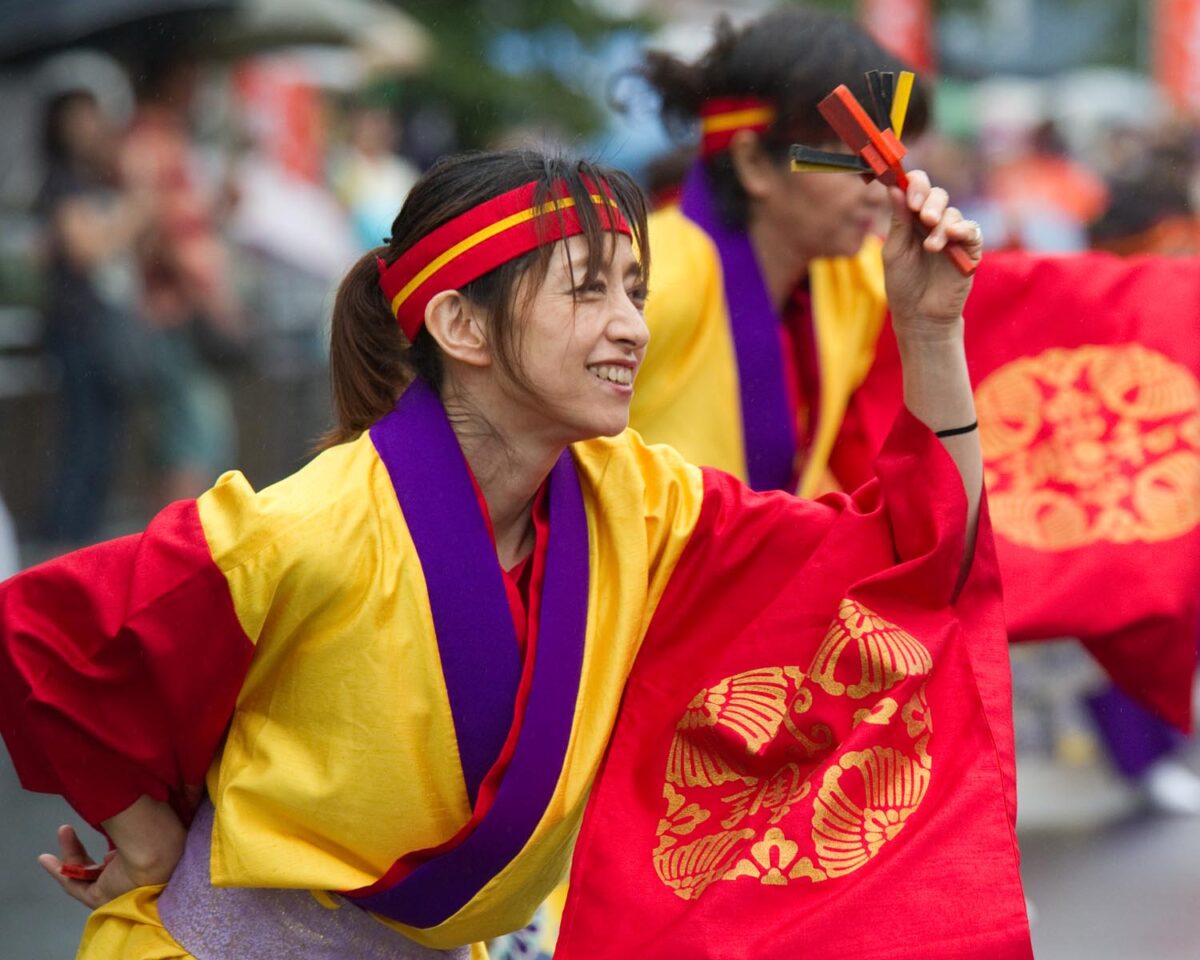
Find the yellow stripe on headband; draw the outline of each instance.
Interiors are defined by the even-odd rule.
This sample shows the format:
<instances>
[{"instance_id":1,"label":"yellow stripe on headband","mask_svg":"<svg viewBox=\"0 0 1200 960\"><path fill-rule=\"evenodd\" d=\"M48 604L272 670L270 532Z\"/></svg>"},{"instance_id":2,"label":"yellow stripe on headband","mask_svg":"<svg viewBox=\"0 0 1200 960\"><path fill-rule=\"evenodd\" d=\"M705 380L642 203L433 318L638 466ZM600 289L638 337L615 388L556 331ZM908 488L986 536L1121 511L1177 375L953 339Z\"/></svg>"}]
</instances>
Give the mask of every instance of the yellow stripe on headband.
<instances>
[{"instance_id":1,"label":"yellow stripe on headband","mask_svg":"<svg viewBox=\"0 0 1200 960\"><path fill-rule=\"evenodd\" d=\"M702 132L707 134L723 132L727 130L763 124L768 124L774 119L775 111L773 107L759 107L711 115L702 119L701 124Z\"/></svg>"},{"instance_id":2,"label":"yellow stripe on headband","mask_svg":"<svg viewBox=\"0 0 1200 960\"><path fill-rule=\"evenodd\" d=\"M391 303L393 314L398 314L401 305L424 283L439 270L459 256L481 243L513 227L548 213L574 206L575 202L570 196L549 201L540 207L530 207L488 225L451 247L428 264L396 294ZM596 204L610 203L610 199L598 194L590 194L591 200Z\"/></svg>"}]
</instances>

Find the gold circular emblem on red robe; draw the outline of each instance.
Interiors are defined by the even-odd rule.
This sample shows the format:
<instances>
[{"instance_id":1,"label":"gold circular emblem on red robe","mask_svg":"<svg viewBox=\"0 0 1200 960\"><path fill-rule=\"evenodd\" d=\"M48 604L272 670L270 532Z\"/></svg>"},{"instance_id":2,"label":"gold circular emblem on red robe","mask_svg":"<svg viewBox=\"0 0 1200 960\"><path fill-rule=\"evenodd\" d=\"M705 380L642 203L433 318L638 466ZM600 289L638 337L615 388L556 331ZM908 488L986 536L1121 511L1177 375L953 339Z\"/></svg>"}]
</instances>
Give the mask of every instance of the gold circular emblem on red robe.
<instances>
[{"instance_id":1,"label":"gold circular emblem on red robe","mask_svg":"<svg viewBox=\"0 0 1200 960\"><path fill-rule=\"evenodd\" d=\"M1015 543L1041 551L1063 551L1101 542L1120 544L1161 541L1185 535L1200 523L1200 384L1187 368L1140 344L1052 349L1002 366L980 382L976 395L991 515L996 533Z\"/></svg>"},{"instance_id":2,"label":"gold circular emblem on red robe","mask_svg":"<svg viewBox=\"0 0 1200 960\"><path fill-rule=\"evenodd\" d=\"M771 887L836 879L859 870L900 833L927 793L934 764L928 748L933 727L925 687L933 661L926 647L911 634L856 601L844 598L807 671L797 666L765 666L726 677L697 692L678 721L668 754L662 795L665 805L651 859L660 881L682 899L698 899L713 882L750 879Z\"/></svg>"}]
</instances>

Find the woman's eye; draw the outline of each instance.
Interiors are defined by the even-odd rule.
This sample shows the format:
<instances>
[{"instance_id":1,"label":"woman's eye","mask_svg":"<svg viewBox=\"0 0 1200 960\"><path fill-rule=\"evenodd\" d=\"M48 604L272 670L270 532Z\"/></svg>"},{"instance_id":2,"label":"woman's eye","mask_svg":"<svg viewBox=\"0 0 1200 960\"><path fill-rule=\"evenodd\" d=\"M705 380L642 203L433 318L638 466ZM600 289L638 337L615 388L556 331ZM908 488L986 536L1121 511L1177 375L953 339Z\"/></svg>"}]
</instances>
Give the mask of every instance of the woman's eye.
<instances>
[{"instance_id":1,"label":"woman's eye","mask_svg":"<svg viewBox=\"0 0 1200 960\"><path fill-rule=\"evenodd\" d=\"M640 307L644 306L647 299L648 292L646 287L642 286L638 286L627 291L627 295L634 304Z\"/></svg>"},{"instance_id":2,"label":"woman's eye","mask_svg":"<svg viewBox=\"0 0 1200 960\"><path fill-rule=\"evenodd\" d=\"M607 290L605 282L597 280L582 285L578 291L581 294L604 295Z\"/></svg>"}]
</instances>

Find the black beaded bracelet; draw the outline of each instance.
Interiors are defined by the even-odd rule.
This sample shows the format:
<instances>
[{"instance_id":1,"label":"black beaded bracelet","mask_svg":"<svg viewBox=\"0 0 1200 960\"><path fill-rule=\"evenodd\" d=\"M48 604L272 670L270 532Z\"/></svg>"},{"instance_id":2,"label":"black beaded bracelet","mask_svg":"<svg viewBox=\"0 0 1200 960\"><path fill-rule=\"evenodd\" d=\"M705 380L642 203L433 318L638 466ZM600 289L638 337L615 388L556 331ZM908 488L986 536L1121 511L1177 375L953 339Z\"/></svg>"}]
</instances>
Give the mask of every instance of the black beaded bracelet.
<instances>
[{"instance_id":1,"label":"black beaded bracelet","mask_svg":"<svg viewBox=\"0 0 1200 960\"><path fill-rule=\"evenodd\" d=\"M935 432L935 437L940 438L946 438L966 434L977 429L978 425L978 421L974 421L970 424L962 427L947 429Z\"/></svg>"}]
</instances>

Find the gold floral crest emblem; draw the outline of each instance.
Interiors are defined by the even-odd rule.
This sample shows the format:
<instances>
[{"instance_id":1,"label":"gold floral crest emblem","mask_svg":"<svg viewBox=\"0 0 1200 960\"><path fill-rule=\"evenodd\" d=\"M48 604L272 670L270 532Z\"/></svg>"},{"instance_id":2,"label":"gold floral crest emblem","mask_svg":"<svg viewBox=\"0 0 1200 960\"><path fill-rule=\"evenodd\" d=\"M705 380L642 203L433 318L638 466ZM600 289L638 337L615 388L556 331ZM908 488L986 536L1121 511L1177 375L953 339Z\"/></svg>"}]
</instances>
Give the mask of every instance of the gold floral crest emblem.
<instances>
[{"instance_id":1,"label":"gold floral crest emblem","mask_svg":"<svg viewBox=\"0 0 1200 960\"><path fill-rule=\"evenodd\" d=\"M1009 363L990 374L976 390L990 508L996 532L1017 544L1044 551L1068 550L1101 541L1119 544L1160 541L1185 535L1200 523L1200 385L1190 371L1160 353L1137 344L1053 349Z\"/></svg>"},{"instance_id":2,"label":"gold floral crest emblem","mask_svg":"<svg viewBox=\"0 0 1200 960\"><path fill-rule=\"evenodd\" d=\"M824 882L858 871L895 839L929 791L933 762L929 749L932 721L925 686L933 662L928 650L914 636L855 601L844 599L807 672L796 666L767 666L729 676L696 693L677 724L667 758L663 790L665 806L652 856L657 877L681 899L696 899L715 882L751 879L769 886L785 886L795 881Z\"/></svg>"}]
</instances>

